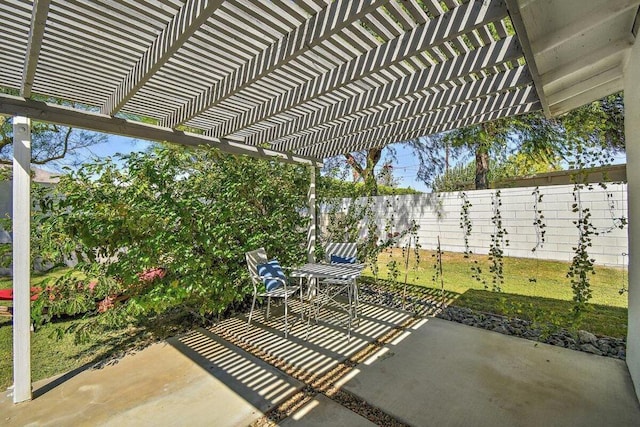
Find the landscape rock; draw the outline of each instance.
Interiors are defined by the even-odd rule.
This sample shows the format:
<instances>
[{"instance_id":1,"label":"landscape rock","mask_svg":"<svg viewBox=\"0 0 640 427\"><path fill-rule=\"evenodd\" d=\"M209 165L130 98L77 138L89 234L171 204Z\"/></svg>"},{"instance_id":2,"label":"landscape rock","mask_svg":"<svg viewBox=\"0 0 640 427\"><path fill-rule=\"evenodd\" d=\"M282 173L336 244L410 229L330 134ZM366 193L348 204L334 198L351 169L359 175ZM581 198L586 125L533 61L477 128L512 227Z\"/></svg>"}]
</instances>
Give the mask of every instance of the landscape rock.
<instances>
[{"instance_id":1,"label":"landscape rock","mask_svg":"<svg viewBox=\"0 0 640 427\"><path fill-rule=\"evenodd\" d=\"M594 346L598 345L598 341L597 337L593 334L587 331L581 330L577 331L579 342L582 344L591 344Z\"/></svg>"},{"instance_id":2,"label":"landscape rock","mask_svg":"<svg viewBox=\"0 0 640 427\"><path fill-rule=\"evenodd\" d=\"M601 351L593 345L591 344L582 344L580 347L581 350L586 352L599 355L603 355L602 351Z\"/></svg>"},{"instance_id":3,"label":"landscape rock","mask_svg":"<svg viewBox=\"0 0 640 427\"><path fill-rule=\"evenodd\" d=\"M563 328L558 329L551 325L546 326L542 325L542 330L539 324L517 318L513 319L492 314L475 312L469 309L450 306L440 312L436 317L509 335L516 336L557 346L604 356L626 360L626 341L623 339L607 337L598 337L589 331L579 330L576 337L569 331Z\"/></svg>"}]
</instances>

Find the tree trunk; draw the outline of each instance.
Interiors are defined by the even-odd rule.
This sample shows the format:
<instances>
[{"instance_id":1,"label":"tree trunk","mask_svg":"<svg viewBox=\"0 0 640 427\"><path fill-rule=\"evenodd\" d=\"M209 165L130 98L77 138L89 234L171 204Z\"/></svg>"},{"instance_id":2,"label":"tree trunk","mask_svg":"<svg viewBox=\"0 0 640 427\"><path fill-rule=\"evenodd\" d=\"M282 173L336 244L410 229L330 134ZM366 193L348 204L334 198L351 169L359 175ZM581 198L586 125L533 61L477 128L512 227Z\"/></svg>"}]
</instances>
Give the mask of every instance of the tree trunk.
<instances>
[{"instance_id":1,"label":"tree trunk","mask_svg":"<svg viewBox=\"0 0 640 427\"><path fill-rule=\"evenodd\" d=\"M480 149L476 149L475 157L476 159L475 189L477 190L489 188L488 174L489 168L489 160L488 153L484 150Z\"/></svg>"},{"instance_id":2,"label":"tree trunk","mask_svg":"<svg viewBox=\"0 0 640 427\"><path fill-rule=\"evenodd\" d=\"M374 170L381 157L382 149L381 147L377 147L373 148L370 148L367 153L366 166L365 171L367 172L364 178L365 189L366 195L377 196L378 192L377 181Z\"/></svg>"},{"instance_id":3,"label":"tree trunk","mask_svg":"<svg viewBox=\"0 0 640 427\"><path fill-rule=\"evenodd\" d=\"M374 170L381 157L383 147L375 147L367 150L366 163L363 168L350 153L345 153L344 155L348 163L359 176L363 179L365 196L376 196L378 193L377 181Z\"/></svg>"},{"instance_id":4,"label":"tree trunk","mask_svg":"<svg viewBox=\"0 0 640 427\"><path fill-rule=\"evenodd\" d=\"M445 173L446 175L449 171L449 165L450 147L448 143L445 146Z\"/></svg>"}]
</instances>

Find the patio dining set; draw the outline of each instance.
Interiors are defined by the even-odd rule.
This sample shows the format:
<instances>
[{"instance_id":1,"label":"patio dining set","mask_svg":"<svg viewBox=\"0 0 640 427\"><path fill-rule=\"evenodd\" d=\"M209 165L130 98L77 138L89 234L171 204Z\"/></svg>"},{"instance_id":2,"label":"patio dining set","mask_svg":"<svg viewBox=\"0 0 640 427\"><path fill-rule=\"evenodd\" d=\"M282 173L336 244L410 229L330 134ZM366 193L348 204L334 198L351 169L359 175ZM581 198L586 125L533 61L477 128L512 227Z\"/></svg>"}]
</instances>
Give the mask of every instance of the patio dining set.
<instances>
[{"instance_id":1,"label":"patio dining set","mask_svg":"<svg viewBox=\"0 0 640 427\"><path fill-rule=\"evenodd\" d=\"M355 243L328 243L325 248L325 259L321 262L311 262L288 270L288 275L276 259L269 260L266 251L262 248L246 253L246 260L253 286L253 297L247 325L250 326L258 297L267 298L265 320L269 318L272 298L282 298L284 302L284 336L287 337L289 328L288 315L290 300L299 294L301 306L300 319L307 322L307 337L313 321L317 324L321 308L330 306L346 317L346 335L350 338L353 325L358 318L358 299L357 280L365 266L357 261L357 248Z\"/></svg>"}]
</instances>

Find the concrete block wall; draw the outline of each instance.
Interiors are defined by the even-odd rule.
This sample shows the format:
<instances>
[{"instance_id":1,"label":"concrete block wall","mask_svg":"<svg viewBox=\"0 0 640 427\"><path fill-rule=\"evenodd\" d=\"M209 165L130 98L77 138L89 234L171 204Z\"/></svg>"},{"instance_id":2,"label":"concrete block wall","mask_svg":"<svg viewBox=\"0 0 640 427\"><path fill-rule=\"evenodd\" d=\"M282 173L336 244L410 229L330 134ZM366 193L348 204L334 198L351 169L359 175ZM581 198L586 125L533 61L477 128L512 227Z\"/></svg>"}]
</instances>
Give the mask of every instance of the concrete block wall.
<instances>
[{"instance_id":1,"label":"concrete block wall","mask_svg":"<svg viewBox=\"0 0 640 427\"><path fill-rule=\"evenodd\" d=\"M574 203L571 185L541 187L539 190L543 200L537 205L544 217L542 221L546 224L545 243L533 253L539 238L534 225L535 217L533 187L500 190L502 205L500 209L504 227L508 233L509 246L505 248L505 256L522 257L569 261L573 256L573 247L578 243L578 232L573 221L577 220L579 214L572 212ZM464 238L460 223L460 215L462 203L461 193L448 193L393 196L381 196L373 198L373 208L379 228L384 229L387 218L394 218L391 227L392 231L401 231L407 228L414 219L419 226L419 241L424 249L436 249L439 235L443 251L464 252ZM584 189L579 193L583 207L591 209L591 221L601 234L593 237L593 246L589 252L598 264L620 266L627 264L627 230L617 228L619 217L627 217L627 201L626 184L608 184L606 190L596 185L592 190ZM469 245L473 253L488 254L494 226L491 220L493 216L492 198L496 190L466 191L471 206L469 212L472 228ZM322 222L327 222L326 207L323 207ZM349 200L342 200L342 208L346 210Z\"/></svg>"}]
</instances>

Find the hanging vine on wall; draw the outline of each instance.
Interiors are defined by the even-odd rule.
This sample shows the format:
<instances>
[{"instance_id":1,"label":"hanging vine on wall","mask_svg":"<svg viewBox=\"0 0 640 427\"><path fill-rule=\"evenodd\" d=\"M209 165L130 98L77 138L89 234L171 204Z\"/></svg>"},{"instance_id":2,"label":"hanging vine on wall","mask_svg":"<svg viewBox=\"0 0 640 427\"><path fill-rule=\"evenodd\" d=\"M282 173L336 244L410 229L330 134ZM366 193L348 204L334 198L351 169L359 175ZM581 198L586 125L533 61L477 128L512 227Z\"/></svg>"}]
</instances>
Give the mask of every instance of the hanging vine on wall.
<instances>
[{"instance_id":1,"label":"hanging vine on wall","mask_svg":"<svg viewBox=\"0 0 640 427\"><path fill-rule=\"evenodd\" d=\"M536 234L536 245L532 248L532 252L535 252L539 249L543 247L546 240L546 225L545 218L540 207L540 202L542 204L543 196L540 192L539 187L535 187L534 191L531 193L534 197L534 220L533 224L535 228Z\"/></svg>"},{"instance_id":2,"label":"hanging vine on wall","mask_svg":"<svg viewBox=\"0 0 640 427\"><path fill-rule=\"evenodd\" d=\"M546 225L545 218L540 207L543 197L538 187L535 187L534 191L531 193L534 199L534 219L533 223L536 235L536 245L531 249L538 261L538 254L537 250L543 247L546 240ZM529 277L529 283L537 283L537 277Z\"/></svg>"},{"instance_id":3,"label":"hanging vine on wall","mask_svg":"<svg viewBox=\"0 0 640 427\"><path fill-rule=\"evenodd\" d=\"M416 221L412 220L408 230L408 236L407 243L402 248L402 253L405 263L404 267L405 271L403 293L402 297L403 303L403 309L406 307L408 279L409 265L409 261L412 247L413 247L414 255L416 260L414 266L416 266L419 261L419 252L418 231L419 227Z\"/></svg>"},{"instance_id":4,"label":"hanging vine on wall","mask_svg":"<svg viewBox=\"0 0 640 427\"><path fill-rule=\"evenodd\" d=\"M501 293L504 282L504 247L509 246L509 240L505 238L508 233L504 227L501 212L501 208L502 204L500 191L498 189L492 196L492 205L493 211L492 222L494 226L494 231L491 237L491 242L489 250L489 257L490 265L489 270L492 275L492 291Z\"/></svg>"},{"instance_id":5,"label":"hanging vine on wall","mask_svg":"<svg viewBox=\"0 0 640 427\"><path fill-rule=\"evenodd\" d=\"M599 234L606 234L611 232L616 229L624 229L628 222L626 217L624 215L618 216L617 214L621 209L618 208L617 201L615 200L613 192L607 190L606 195L606 201L609 213L611 220L611 225L605 228L597 230Z\"/></svg>"},{"instance_id":6,"label":"hanging vine on wall","mask_svg":"<svg viewBox=\"0 0 640 427\"><path fill-rule=\"evenodd\" d=\"M572 193L574 201L571 210L579 216L573 222L578 232L578 243L573 247L574 255L567 274L572 288L574 305L573 310L577 320L585 310L592 295L590 276L595 274L595 259L590 257L588 252L592 244L593 237L610 232L617 228L623 229L627 223L627 219L623 216L616 216L617 205L611 192L607 192L607 202L612 222L611 226L599 229L592 223L590 209L583 205L581 194L584 189L593 190L593 185L588 183L589 168L610 164L614 160L609 151L598 147L585 147L582 140L569 138L566 142L568 147L574 155L570 162L570 167L579 171L570 178L574 184ZM603 182L607 180L606 174L603 174L603 180L597 184L603 189L607 190L607 184Z\"/></svg>"},{"instance_id":7,"label":"hanging vine on wall","mask_svg":"<svg viewBox=\"0 0 640 427\"><path fill-rule=\"evenodd\" d=\"M441 249L440 237L438 234L436 252L431 256L435 258L433 267L434 273L433 271L432 281L435 288L440 284L441 298L441 307L444 307L446 301L445 300L443 272L442 257L443 253Z\"/></svg>"},{"instance_id":8,"label":"hanging vine on wall","mask_svg":"<svg viewBox=\"0 0 640 427\"><path fill-rule=\"evenodd\" d=\"M573 247L574 254L567 276L570 280L573 293L574 309L574 313L577 317L586 310L586 305L592 296L590 276L595 274L594 265L596 260L589 256L588 248L592 246L592 237L599 235L591 221L591 214L590 209L583 206L581 195L581 191L585 185L575 183L573 189L573 197L574 201L571 211L578 214L578 219L573 221L578 231L578 241L577 246Z\"/></svg>"},{"instance_id":9,"label":"hanging vine on wall","mask_svg":"<svg viewBox=\"0 0 640 427\"><path fill-rule=\"evenodd\" d=\"M470 218L470 209L472 206L466 193L462 192L459 196L462 200L460 215L460 227L463 231L464 251L464 258L471 259L472 262L470 267L471 273L471 277L486 288L489 287L482 275L482 269L477 259L472 259L472 252L469 245L469 239L472 229L472 222Z\"/></svg>"},{"instance_id":10,"label":"hanging vine on wall","mask_svg":"<svg viewBox=\"0 0 640 427\"><path fill-rule=\"evenodd\" d=\"M460 214L460 227L463 231L464 249L464 257L469 259L471 252L469 245L469 238L471 234L472 228L472 223L470 219L469 213L472 206L470 202L466 193L462 192L459 196L462 200L462 204Z\"/></svg>"},{"instance_id":11,"label":"hanging vine on wall","mask_svg":"<svg viewBox=\"0 0 640 427\"><path fill-rule=\"evenodd\" d=\"M419 226L414 222L414 241L415 243L413 247L414 257L414 262L412 268L414 272L414 284L417 284L419 281L419 277L418 273L420 268L420 253L421 245L419 242L419 237L417 231Z\"/></svg>"}]
</instances>

